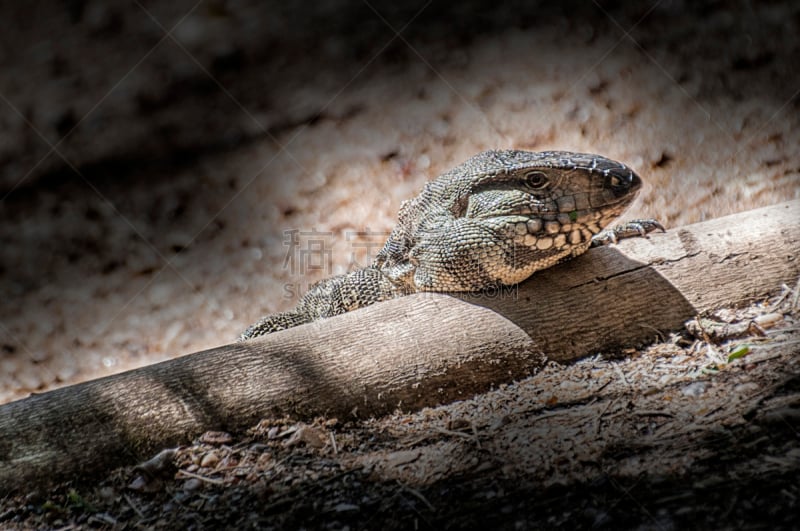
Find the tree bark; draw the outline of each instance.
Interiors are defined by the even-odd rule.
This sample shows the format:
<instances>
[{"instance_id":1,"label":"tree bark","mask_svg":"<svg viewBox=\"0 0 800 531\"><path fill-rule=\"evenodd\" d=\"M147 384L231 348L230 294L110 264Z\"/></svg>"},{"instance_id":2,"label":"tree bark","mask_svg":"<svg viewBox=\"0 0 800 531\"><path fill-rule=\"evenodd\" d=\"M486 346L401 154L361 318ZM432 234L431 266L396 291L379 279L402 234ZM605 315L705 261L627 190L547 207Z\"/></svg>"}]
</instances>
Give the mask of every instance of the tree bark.
<instances>
[{"instance_id":1,"label":"tree bark","mask_svg":"<svg viewBox=\"0 0 800 531\"><path fill-rule=\"evenodd\" d=\"M493 293L465 294L415 294L277 333L243 344L227 345L139 369L33 396L0 407L0 492L44 486L58 480L92 475L112 466L137 462L163 447L187 442L207 430L238 431L269 415L361 417L386 414L398 407L407 410L464 398L533 373L546 357L564 362L598 352L612 352L650 342L660 334L675 330L696 314L761 298L800 276L800 200L717 219L592 250L575 259L534 275L522 284Z\"/></svg>"}]
</instances>

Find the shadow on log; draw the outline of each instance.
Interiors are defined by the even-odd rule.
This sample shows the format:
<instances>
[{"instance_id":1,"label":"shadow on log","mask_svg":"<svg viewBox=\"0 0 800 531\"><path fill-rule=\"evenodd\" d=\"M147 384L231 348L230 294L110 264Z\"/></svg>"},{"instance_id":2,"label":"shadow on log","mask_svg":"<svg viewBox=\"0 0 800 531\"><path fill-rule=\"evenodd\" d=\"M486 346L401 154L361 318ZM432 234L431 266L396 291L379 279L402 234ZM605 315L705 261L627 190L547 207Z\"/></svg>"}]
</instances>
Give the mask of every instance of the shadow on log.
<instances>
[{"instance_id":1,"label":"shadow on log","mask_svg":"<svg viewBox=\"0 0 800 531\"><path fill-rule=\"evenodd\" d=\"M270 415L360 417L384 415L398 408L409 410L464 398L533 373L547 357L564 362L598 352L607 352L640 345L681 327L684 321L699 313L752 301L776 290L800 276L800 200L714 220L591 251L571 261L539 273L522 284L497 293L451 295L424 293L389 301L343 315L275 333L248 343L223 346L158 364L34 396L0 407L0 490L7 492L43 486L66 478L91 476L114 466L141 461L163 447L185 443L207 430L239 431Z\"/></svg>"}]
</instances>

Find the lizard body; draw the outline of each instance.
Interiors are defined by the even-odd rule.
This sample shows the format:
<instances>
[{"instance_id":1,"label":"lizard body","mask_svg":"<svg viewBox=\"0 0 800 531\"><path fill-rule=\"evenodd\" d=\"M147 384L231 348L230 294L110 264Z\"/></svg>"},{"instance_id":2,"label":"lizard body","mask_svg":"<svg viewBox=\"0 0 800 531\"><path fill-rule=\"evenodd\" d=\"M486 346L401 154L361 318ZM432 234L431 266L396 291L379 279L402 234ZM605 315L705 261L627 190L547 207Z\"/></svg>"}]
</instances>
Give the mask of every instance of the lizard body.
<instances>
[{"instance_id":1,"label":"lizard body","mask_svg":"<svg viewBox=\"0 0 800 531\"><path fill-rule=\"evenodd\" d=\"M631 204L641 187L641 180L633 170L623 164L598 155L558 151L538 152L507 150L480 153L426 184L418 196L402 204L396 226L371 266L318 282L302 297L294 310L267 316L248 328L238 339L244 340L352 310L384 300L420 291L456 292L485 290L494 287L519 283L537 271L584 252L591 246L614 242L619 237L644 234L662 226L653 220L636 220L610 231L602 231Z\"/></svg>"}]
</instances>

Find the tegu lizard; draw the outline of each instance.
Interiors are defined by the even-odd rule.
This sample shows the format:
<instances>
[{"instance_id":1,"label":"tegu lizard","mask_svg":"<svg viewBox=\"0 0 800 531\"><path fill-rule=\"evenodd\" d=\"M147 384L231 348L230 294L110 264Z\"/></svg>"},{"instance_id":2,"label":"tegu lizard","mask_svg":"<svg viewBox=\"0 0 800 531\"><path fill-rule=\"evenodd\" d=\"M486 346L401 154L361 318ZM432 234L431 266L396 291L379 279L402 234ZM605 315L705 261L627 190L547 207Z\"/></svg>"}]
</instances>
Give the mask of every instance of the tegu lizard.
<instances>
[{"instance_id":1,"label":"tegu lizard","mask_svg":"<svg viewBox=\"0 0 800 531\"><path fill-rule=\"evenodd\" d=\"M453 292L476 291L519 283L538 271L585 252L589 247L613 242L622 237L641 235L663 227L655 220L635 220L609 230L605 230L634 200L642 185L640 177L626 165L598 155L560 151L535 152L505 150L482 152L427 183L418 196L402 204L396 225L371 266L317 282L301 299L294 310L264 317L241 334L240 341L356 309L381 301L421 291Z\"/></svg>"}]
</instances>

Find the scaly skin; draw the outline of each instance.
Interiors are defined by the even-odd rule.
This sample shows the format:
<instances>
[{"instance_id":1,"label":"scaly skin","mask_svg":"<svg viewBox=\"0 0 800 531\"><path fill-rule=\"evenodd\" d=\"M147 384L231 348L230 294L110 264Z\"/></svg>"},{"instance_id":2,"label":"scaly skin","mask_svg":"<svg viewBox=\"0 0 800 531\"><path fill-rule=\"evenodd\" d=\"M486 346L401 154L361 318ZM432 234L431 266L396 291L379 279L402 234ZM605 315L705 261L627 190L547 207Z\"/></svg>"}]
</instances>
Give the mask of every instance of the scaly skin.
<instances>
[{"instance_id":1,"label":"scaly skin","mask_svg":"<svg viewBox=\"0 0 800 531\"><path fill-rule=\"evenodd\" d=\"M238 339L244 340L352 310L395 297L422 291L458 292L482 290L521 282L537 271L584 252L591 246L614 242L619 238L644 234L662 226L653 220L636 220L610 231L602 231L632 203L641 187L641 179L624 164L596 155L566 152L530 152L511 150L483 152L429 182L417 197L402 204L396 226L371 266L316 283L292 311L267 316L248 328Z\"/></svg>"}]
</instances>

